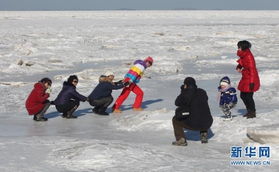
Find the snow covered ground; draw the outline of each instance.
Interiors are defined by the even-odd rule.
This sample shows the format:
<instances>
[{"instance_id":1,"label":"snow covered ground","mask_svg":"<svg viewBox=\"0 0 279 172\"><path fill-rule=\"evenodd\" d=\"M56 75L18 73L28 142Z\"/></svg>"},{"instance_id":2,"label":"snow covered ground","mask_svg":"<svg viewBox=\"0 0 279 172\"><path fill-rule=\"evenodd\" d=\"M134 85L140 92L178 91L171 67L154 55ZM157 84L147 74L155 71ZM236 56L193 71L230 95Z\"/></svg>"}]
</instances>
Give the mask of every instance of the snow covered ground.
<instances>
[{"instance_id":1,"label":"snow covered ground","mask_svg":"<svg viewBox=\"0 0 279 172\"><path fill-rule=\"evenodd\" d=\"M279 59L279 11L106 11L84 12L5 12L1 11L0 16L0 87L1 94L0 105L0 171L128 171L279 171L279 145L274 138L263 138L259 144L247 138L247 130L253 136L260 132L278 137L279 113ZM64 79L71 74L77 74L80 79L78 90L85 95L89 94L98 82L98 76L109 70L116 72L116 80L121 79L133 61L147 56L154 56L154 65L146 73L140 84L145 93L143 106L146 109L142 112L134 112L130 109L134 98L133 94L124 104L122 115L98 116L92 113L88 103L82 103L76 113L80 118L73 120L67 120L60 117L54 107L50 108L47 115L50 119L44 123L35 122L28 116L24 107L24 103L35 82L46 76L53 80L53 92L50 99L55 98L60 90ZM255 95L257 118L246 120L241 115L246 112L241 99L233 112L235 118L231 121L223 121L221 112L218 107L216 86L222 76L228 75L236 86L241 76L234 70L236 65L236 45L238 41L246 39L253 43L252 51L255 57L261 80L262 87ZM175 109L174 101L179 92L179 88L186 76L192 76L197 80L198 86L206 90L208 94L211 111L214 117L214 122L210 132L209 144L201 145L197 132L187 131L186 135L189 143L187 147L177 147L170 145L174 139L171 121ZM231 146L252 147L270 146L271 157L267 159L258 156L253 158L231 158ZM230 165L233 160L271 161L271 165ZM112 94L117 97L121 91L116 91Z\"/></svg>"}]
</instances>

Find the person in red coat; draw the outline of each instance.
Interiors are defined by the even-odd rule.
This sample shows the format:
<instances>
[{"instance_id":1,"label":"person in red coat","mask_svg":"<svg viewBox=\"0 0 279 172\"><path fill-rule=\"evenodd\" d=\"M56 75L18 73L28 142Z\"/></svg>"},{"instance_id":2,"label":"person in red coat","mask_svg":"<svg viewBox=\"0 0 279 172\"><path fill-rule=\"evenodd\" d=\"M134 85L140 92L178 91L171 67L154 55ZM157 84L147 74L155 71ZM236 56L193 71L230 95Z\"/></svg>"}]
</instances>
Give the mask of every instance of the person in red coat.
<instances>
[{"instance_id":1,"label":"person in red coat","mask_svg":"<svg viewBox=\"0 0 279 172\"><path fill-rule=\"evenodd\" d=\"M253 97L254 92L256 92L260 87L260 81L256 66L255 60L253 55L251 51L250 52L251 44L251 43L245 40L242 41L239 41L237 45L238 49L237 54L240 58L237 60L238 64L236 68L237 71L242 74L242 77L240 81L238 87L238 91L239 89L241 93L240 96L246 106L247 112L243 117L252 118L256 117L256 113L255 104Z\"/></svg>"},{"instance_id":2,"label":"person in red coat","mask_svg":"<svg viewBox=\"0 0 279 172\"><path fill-rule=\"evenodd\" d=\"M51 91L50 86L51 88L52 81L48 78L43 78L38 82L34 84L34 88L33 89L29 95L26 101L25 105L29 115L34 115L34 116L33 120L38 121L47 121L47 118L44 117L45 112L46 112L50 105L50 101L48 99L49 96Z\"/></svg>"}]
</instances>

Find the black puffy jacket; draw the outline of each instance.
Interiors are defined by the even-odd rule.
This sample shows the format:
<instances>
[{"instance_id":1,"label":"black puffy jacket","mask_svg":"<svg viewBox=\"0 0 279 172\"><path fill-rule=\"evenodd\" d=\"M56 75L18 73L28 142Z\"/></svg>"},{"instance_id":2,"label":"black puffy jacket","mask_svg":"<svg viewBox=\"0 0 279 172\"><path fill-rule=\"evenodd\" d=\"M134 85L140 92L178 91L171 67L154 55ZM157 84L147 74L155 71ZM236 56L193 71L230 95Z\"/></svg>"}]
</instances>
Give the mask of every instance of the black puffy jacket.
<instances>
[{"instance_id":1,"label":"black puffy jacket","mask_svg":"<svg viewBox=\"0 0 279 172\"><path fill-rule=\"evenodd\" d=\"M176 98L175 103L175 105L179 107L178 108L182 109L187 110L191 113L190 114L186 119L183 119L183 122L190 127L196 130L208 130L211 126L213 122L213 119L211 115L210 110L208 103L208 97L206 93L203 89L194 87L183 89L182 87L181 94Z\"/></svg>"}]
</instances>

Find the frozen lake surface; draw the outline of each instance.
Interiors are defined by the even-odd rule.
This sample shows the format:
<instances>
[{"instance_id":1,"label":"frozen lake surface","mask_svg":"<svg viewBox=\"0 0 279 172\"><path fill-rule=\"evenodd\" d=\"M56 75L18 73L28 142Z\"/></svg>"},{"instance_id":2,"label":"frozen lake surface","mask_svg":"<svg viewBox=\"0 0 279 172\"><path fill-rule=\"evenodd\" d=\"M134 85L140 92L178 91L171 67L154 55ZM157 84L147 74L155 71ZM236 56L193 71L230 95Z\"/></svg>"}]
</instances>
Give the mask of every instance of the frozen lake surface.
<instances>
[{"instance_id":1,"label":"frozen lake surface","mask_svg":"<svg viewBox=\"0 0 279 172\"><path fill-rule=\"evenodd\" d=\"M265 139L265 144L261 144L248 139L247 130L251 132L278 135L279 113L279 48L279 11L145 11L43 12L8 12L0 11L0 89L1 93L0 106L0 171L117 171L184 171L279 171L279 147L273 139ZM77 90L87 96L97 84L99 76L109 70L114 71L117 80L122 79L133 61L149 56L154 57L154 65L146 71L145 76L139 85L145 91L143 106L144 112L133 112L131 108L134 96L125 101L122 115L98 116L92 113L88 103L82 103L77 112L79 119L69 120L61 118L53 106L47 113L48 121L43 123L34 122L25 110L24 103L35 82L44 77L49 77L53 80L51 100L55 99L61 88L64 80L71 74L77 74L80 80ZM257 118L248 120L241 117L245 109L238 92L239 102L233 113L234 117L233 121L223 121L217 100L217 88L220 78L226 75L232 79L232 85L236 87L241 77L235 70L237 42L246 39L252 43L252 48L261 80L261 89L254 95L257 111ZM174 101L180 90L180 86L186 76L193 76L197 81L198 86L206 90L209 97L209 102L214 121L209 137L209 143L205 145L200 144L198 132L187 131L186 135L189 143L187 147L175 147L170 144L174 139L171 121L175 109ZM232 158L230 152L232 146L251 147L269 146L271 150L271 158L243 158L240 160L270 161L272 165L231 165ZM112 96L117 97L121 91L114 91Z\"/></svg>"}]
</instances>

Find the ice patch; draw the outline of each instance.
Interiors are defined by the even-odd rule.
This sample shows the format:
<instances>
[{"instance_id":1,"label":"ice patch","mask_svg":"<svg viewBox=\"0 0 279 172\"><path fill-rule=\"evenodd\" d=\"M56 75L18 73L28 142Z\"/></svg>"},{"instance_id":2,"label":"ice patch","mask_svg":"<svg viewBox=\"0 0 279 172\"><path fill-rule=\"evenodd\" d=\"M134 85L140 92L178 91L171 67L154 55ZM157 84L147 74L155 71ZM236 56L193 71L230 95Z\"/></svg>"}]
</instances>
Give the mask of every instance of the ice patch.
<instances>
[{"instance_id":1,"label":"ice patch","mask_svg":"<svg viewBox=\"0 0 279 172\"><path fill-rule=\"evenodd\" d=\"M171 111L167 111L166 108L154 111L145 111L136 113L126 114L122 114L118 116L115 117L117 118L113 120L109 123L114 126L119 130L133 131L152 130L171 130L172 128L171 120L175 112Z\"/></svg>"}]
</instances>

